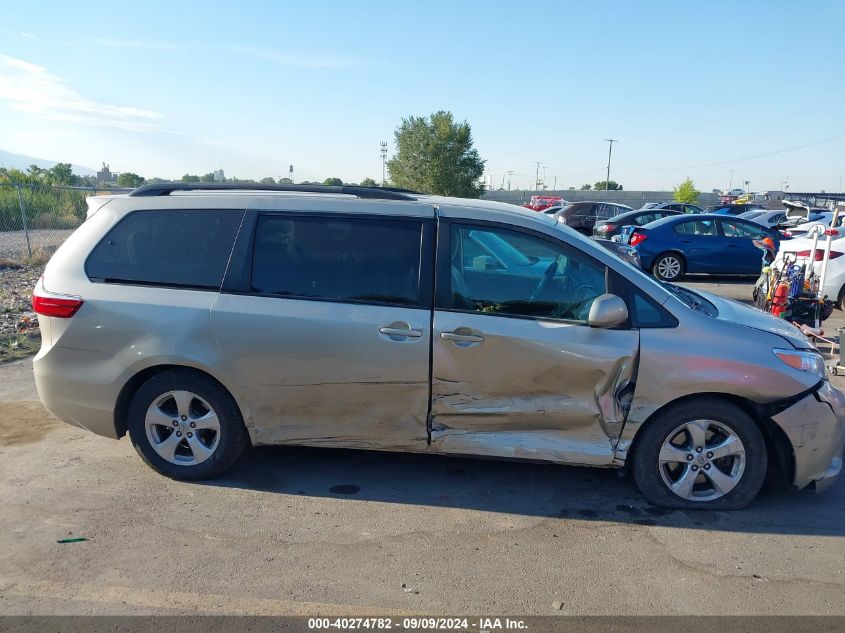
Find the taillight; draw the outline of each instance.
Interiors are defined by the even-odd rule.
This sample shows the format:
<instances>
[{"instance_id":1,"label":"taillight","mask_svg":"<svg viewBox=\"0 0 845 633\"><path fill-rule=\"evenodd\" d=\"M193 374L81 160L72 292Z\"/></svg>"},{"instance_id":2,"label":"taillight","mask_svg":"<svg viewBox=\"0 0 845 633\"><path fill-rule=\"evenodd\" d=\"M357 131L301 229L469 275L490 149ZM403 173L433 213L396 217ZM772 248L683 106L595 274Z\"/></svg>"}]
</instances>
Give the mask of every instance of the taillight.
<instances>
[{"instance_id":1,"label":"taillight","mask_svg":"<svg viewBox=\"0 0 845 633\"><path fill-rule=\"evenodd\" d=\"M815 254L814 261L822 261L824 257L824 251L820 249L816 249ZM810 250L804 250L796 252L796 256L808 258L810 254ZM839 257L843 255L843 252L831 251L830 254L829 259L834 259Z\"/></svg>"},{"instance_id":2,"label":"taillight","mask_svg":"<svg viewBox=\"0 0 845 633\"><path fill-rule=\"evenodd\" d=\"M643 233L639 233L635 232L630 236L629 243L630 246L634 247L641 243L647 239L647 234Z\"/></svg>"},{"instance_id":3,"label":"taillight","mask_svg":"<svg viewBox=\"0 0 845 633\"><path fill-rule=\"evenodd\" d=\"M608 232L613 231L616 227L616 225L609 224L605 224L598 227L598 231L604 232Z\"/></svg>"},{"instance_id":4,"label":"taillight","mask_svg":"<svg viewBox=\"0 0 845 633\"><path fill-rule=\"evenodd\" d=\"M83 299L76 297L70 297L51 295L43 295L34 293L32 297L32 303L33 309L37 314L50 317L63 318L69 318L74 316L84 303Z\"/></svg>"}]
</instances>

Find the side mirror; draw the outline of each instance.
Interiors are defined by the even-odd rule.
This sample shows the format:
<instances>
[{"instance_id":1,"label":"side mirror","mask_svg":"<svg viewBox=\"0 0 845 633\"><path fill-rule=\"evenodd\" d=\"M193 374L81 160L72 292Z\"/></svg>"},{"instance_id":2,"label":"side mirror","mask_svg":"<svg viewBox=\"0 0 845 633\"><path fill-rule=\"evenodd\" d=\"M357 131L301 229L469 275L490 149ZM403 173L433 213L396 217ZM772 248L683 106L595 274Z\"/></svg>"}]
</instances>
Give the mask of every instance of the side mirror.
<instances>
[{"instance_id":1,"label":"side mirror","mask_svg":"<svg viewBox=\"0 0 845 633\"><path fill-rule=\"evenodd\" d=\"M591 306L588 318L588 326L598 328L611 328L621 324L627 321L629 314L624 300L618 296L608 293L600 296L595 299Z\"/></svg>"}]
</instances>

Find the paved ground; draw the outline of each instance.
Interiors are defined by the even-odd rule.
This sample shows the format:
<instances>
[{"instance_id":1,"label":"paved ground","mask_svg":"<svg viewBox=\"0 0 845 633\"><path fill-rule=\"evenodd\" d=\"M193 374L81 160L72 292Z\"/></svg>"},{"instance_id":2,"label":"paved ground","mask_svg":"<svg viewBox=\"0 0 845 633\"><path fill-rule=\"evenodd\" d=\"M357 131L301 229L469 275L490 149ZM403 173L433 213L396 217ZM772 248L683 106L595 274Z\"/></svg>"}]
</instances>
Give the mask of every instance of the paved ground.
<instances>
[{"instance_id":1,"label":"paved ground","mask_svg":"<svg viewBox=\"0 0 845 633\"><path fill-rule=\"evenodd\" d=\"M250 450L226 479L204 484L177 483L158 476L140 462L128 441L113 442L52 421L36 401L29 360L0 366L0 613L325 613L714 614L845 614L845 482L826 493L766 492L749 509L736 513L669 512L648 506L630 481L608 471L427 456L294 448ZM709 279L710 287L726 295L744 299L751 288L747 280ZM58 538L84 535L86 542L57 544Z\"/></svg>"}]
</instances>

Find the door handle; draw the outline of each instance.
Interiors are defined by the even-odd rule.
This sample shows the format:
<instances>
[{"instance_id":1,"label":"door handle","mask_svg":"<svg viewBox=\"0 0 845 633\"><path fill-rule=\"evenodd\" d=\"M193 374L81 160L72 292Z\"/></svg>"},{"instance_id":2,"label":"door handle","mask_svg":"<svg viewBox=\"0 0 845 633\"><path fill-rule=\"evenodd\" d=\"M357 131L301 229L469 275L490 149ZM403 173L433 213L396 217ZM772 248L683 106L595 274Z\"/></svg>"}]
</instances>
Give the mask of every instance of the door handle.
<instances>
[{"instance_id":1,"label":"door handle","mask_svg":"<svg viewBox=\"0 0 845 633\"><path fill-rule=\"evenodd\" d=\"M462 334L455 332L443 332L439 335L442 339L447 340L466 343L480 343L484 341L484 337L470 334Z\"/></svg>"},{"instance_id":2,"label":"door handle","mask_svg":"<svg viewBox=\"0 0 845 633\"><path fill-rule=\"evenodd\" d=\"M379 333L392 337L405 337L418 338L422 336L422 331L418 329L389 327L379 327Z\"/></svg>"}]
</instances>

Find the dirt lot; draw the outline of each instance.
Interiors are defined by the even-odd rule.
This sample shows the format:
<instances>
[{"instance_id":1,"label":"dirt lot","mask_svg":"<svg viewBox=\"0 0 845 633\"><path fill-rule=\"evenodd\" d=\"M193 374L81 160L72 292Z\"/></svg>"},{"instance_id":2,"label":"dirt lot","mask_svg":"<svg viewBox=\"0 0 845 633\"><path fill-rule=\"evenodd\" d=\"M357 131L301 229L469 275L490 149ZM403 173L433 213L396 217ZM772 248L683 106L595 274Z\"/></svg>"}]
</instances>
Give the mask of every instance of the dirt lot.
<instances>
[{"instance_id":1,"label":"dirt lot","mask_svg":"<svg viewBox=\"0 0 845 633\"><path fill-rule=\"evenodd\" d=\"M732 513L666 511L648 506L630 481L609 471L439 457L298 448L248 450L227 478L203 484L179 483L160 477L143 465L127 439L116 442L53 421L36 401L29 359L0 366L0 614L230 613L345 614L402 613L649 614L845 614L845 482L823 494L766 491L748 510ZM693 280L728 296L747 297L751 284L728 279ZM82 536L89 540L59 545L57 539Z\"/></svg>"},{"instance_id":2,"label":"dirt lot","mask_svg":"<svg viewBox=\"0 0 845 633\"><path fill-rule=\"evenodd\" d=\"M0 362L33 355L40 345L40 337L36 315L32 311L31 301L32 291L42 272L42 267L9 267L10 262L3 264L0 258Z\"/></svg>"}]
</instances>

